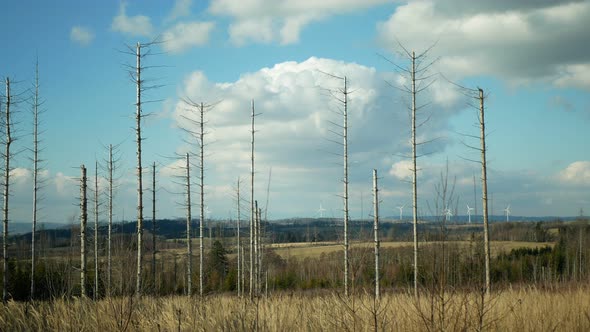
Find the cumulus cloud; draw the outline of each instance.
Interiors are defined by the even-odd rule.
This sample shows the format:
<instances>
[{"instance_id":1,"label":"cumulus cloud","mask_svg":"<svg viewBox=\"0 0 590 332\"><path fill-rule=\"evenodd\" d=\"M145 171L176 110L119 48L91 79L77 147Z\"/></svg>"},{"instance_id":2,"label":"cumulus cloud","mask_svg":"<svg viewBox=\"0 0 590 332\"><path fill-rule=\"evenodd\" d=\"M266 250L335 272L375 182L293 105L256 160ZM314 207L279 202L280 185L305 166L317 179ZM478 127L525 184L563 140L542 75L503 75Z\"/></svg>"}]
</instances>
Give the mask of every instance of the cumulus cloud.
<instances>
[{"instance_id":1,"label":"cumulus cloud","mask_svg":"<svg viewBox=\"0 0 590 332\"><path fill-rule=\"evenodd\" d=\"M93 41L94 37L94 33L88 28L81 26L75 26L71 28L70 35L70 40L83 46L87 46L88 45Z\"/></svg>"},{"instance_id":2,"label":"cumulus cloud","mask_svg":"<svg viewBox=\"0 0 590 332\"><path fill-rule=\"evenodd\" d=\"M585 186L590 185L590 161L576 161L567 166L565 169L559 172L558 177L562 182L569 184L583 185Z\"/></svg>"},{"instance_id":3,"label":"cumulus cloud","mask_svg":"<svg viewBox=\"0 0 590 332\"><path fill-rule=\"evenodd\" d=\"M120 5L118 14L113 19L111 26L111 30L118 32L131 36L148 36L152 35L153 31L153 27L151 23L151 19L149 17L142 15L131 16L127 16L126 12L126 8L127 4L123 1Z\"/></svg>"},{"instance_id":4,"label":"cumulus cloud","mask_svg":"<svg viewBox=\"0 0 590 332\"><path fill-rule=\"evenodd\" d=\"M165 32L162 36L164 42L163 47L166 51L173 53L179 53L186 50L191 47L200 46L206 44L209 40L209 35L215 26L213 22L189 22L187 23L179 23Z\"/></svg>"},{"instance_id":5,"label":"cumulus cloud","mask_svg":"<svg viewBox=\"0 0 590 332\"><path fill-rule=\"evenodd\" d=\"M586 41L590 39L590 31L587 27L587 23L590 19L590 1L477 1L455 0L436 1L428 0L411 0L399 5L388 20L377 24L379 40L388 48L399 40L409 49L423 50L436 43L435 53L442 55L439 66L447 74L459 78L476 75L490 75L506 79L516 84L542 79L563 87L572 87L589 88L590 47Z\"/></svg>"},{"instance_id":6,"label":"cumulus cloud","mask_svg":"<svg viewBox=\"0 0 590 332\"><path fill-rule=\"evenodd\" d=\"M239 45L250 43L268 43L277 41L283 44L290 44L298 42L301 30L309 24L333 15L353 12L389 2L388 0L327 0L323 1L307 0L302 1L292 0L279 0L275 1L257 0L240 1L226 0L212 0L208 10L215 15L229 16L234 20L229 27L230 38L233 43Z\"/></svg>"},{"instance_id":7,"label":"cumulus cloud","mask_svg":"<svg viewBox=\"0 0 590 332\"><path fill-rule=\"evenodd\" d=\"M192 3L192 0L176 0L174 6L171 11L166 18L167 23L168 22L173 21L181 17L184 17L190 15Z\"/></svg>"},{"instance_id":8,"label":"cumulus cloud","mask_svg":"<svg viewBox=\"0 0 590 332\"><path fill-rule=\"evenodd\" d=\"M206 139L211 152L207 161L208 182L212 185L211 190L218 185L226 186L249 173L250 163L250 116L252 99L256 113L256 148L257 190L267 186L267 173L272 166L271 187L273 206L281 206L281 215L300 214L321 199L328 206L339 199L335 196L341 191L341 158L342 146L330 141L341 141L340 137L332 133L341 131L334 123L341 123L342 119L338 114L342 106L330 95L330 91L337 94L344 82L325 74L330 73L341 77L347 74L349 86L352 92L349 96L349 149L351 190L356 191L359 185L368 185L366 192L370 191L371 168L382 168L386 174L393 162L391 155L408 153L409 121L405 108L393 105L396 92L387 82L396 82L397 74L389 72L380 72L373 68L353 63L313 57L301 62L285 62L242 75L238 80L230 82L211 82L203 72L194 72L187 76L181 88L181 97L188 97L194 101L221 101L205 115L209 127ZM425 125L420 139L426 140L440 136L448 130L449 113L440 111L445 106L433 100L431 121ZM194 129L185 117L194 117L183 103L178 103L173 117L179 126ZM442 140L427 148L442 152L448 141ZM224 211L229 207L212 206L214 211Z\"/></svg>"}]
</instances>

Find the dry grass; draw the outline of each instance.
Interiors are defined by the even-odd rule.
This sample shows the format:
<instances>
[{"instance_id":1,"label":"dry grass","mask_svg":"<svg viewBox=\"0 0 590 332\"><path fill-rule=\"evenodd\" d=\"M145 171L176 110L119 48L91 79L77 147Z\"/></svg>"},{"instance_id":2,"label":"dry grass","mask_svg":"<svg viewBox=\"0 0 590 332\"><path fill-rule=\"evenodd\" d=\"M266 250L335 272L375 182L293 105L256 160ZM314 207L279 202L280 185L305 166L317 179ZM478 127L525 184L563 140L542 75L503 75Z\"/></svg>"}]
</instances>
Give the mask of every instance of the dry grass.
<instances>
[{"instance_id":1,"label":"dry grass","mask_svg":"<svg viewBox=\"0 0 590 332\"><path fill-rule=\"evenodd\" d=\"M327 254L343 250L342 245L335 242L322 242L317 244L303 243L283 243L279 245L275 245L271 246L277 254L284 258L292 257L293 258L304 258L309 257L318 258L323 254ZM494 256L501 252L508 252L513 249L520 248L539 248L547 246L553 247L554 243L548 242L530 242L508 241L493 241L491 244L491 254ZM409 248L413 246L413 242L381 242L381 248L396 248L407 247ZM350 247L357 248L373 248L373 242L353 242ZM457 244L465 246L469 246L469 241L450 241L449 244ZM436 244L439 242L420 243L421 247Z\"/></svg>"},{"instance_id":2,"label":"dry grass","mask_svg":"<svg viewBox=\"0 0 590 332\"><path fill-rule=\"evenodd\" d=\"M107 299L96 302L78 299L35 303L24 303L10 302L0 306L0 329L4 331L218 331L250 331L254 330L269 331L372 331L376 321L380 330L415 331L439 330L444 331L473 331L478 329L500 331L590 331L590 297L586 288L566 289L559 291L532 289L507 290L494 295L482 307L481 297L472 293L455 293L446 297L444 314L438 310L442 302L429 301L436 298L425 295L419 304L410 296L402 294L384 295L380 306L375 306L371 296L355 296L345 300L337 295L277 295L259 300L258 304L228 295L213 296L202 299L181 297L145 298L136 301L133 297ZM481 311L487 311L480 325Z\"/></svg>"}]
</instances>

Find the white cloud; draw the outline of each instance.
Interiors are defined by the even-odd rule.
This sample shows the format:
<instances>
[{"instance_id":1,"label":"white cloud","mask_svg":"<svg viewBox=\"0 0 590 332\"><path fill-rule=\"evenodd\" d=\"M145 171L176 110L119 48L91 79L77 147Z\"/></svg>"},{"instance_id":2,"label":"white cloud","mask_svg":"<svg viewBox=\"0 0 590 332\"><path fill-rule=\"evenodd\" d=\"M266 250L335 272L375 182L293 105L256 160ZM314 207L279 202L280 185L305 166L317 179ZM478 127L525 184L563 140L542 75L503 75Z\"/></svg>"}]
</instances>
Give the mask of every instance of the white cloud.
<instances>
[{"instance_id":1,"label":"white cloud","mask_svg":"<svg viewBox=\"0 0 590 332\"><path fill-rule=\"evenodd\" d=\"M88 45L93 41L94 37L94 33L89 29L85 27L81 26L75 26L71 28L70 35L70 40L79 44L83 46L87 46Z\"/></svg>"},{"instance_id":2,"label":"white cloud","mask_svg":"<svg viewBox=\"0 0 590 332\"><path fill-rule=\"evenodd\" d=\"M424 50L436 42L435 53L443 56L437 66L453 79L459 79L467 76L490 75L508 80L512 83L520 84L540 80L552 81L558 86L571 86L590 89L590 47L587 42L590 38L590 31L587 27L587 23L590 19L590 1L495 1L491 2L454 0L437 1L429 0L409 0L399 5L388 20L377 24L378 38L387 49L397 44L397 39L409 49Z\"/></svg>"},{"instance_id":3,"label":"white cloud","mask_svg":"<svg viewBox=\"0 0 590 332\"><path fill-rule=\"evenodd\" d=\"M567 184L584 185L590 185L590 161L576 161L567 166L565 169L559 172L558 177L562 182Z\"/></svg>"},{"instance_id":4,"label":"white cloud","mask_svg":"<svg viewBox=\"0 0 590 332\"><path fill-rule=\"evenodd\" d=\"M319 21L333 15L353 12L390 2L386 0L326 0L322 1L310 0L278 0L274 1L260 0L235 1L231 0L214 0L210 2L209 11L216 15L230 16L234 19L229 28L230 39L234 44L241 45L252 42L261 43L279 42L283 44L292 44L298 42L301 30L310 23Z\"/></svg>"},{"instance_id":5,"label":"white cloud","mask_svg":"<svg viewBox=\"0 0 590 332\"><path fill-rule=\"evenodd\" d=\"M173 8L166 18L167 23L168 22L173 21L181 17L184 17L190 15L191 8L192 4L192 0L176 0Z\"/></svg>"},{"instance_id":6,"label":"white cloud","mask_svg":"<svg viewBox=\"0 0 590 332\"><path fill-rule=\"evenodd\" d=\"M186 50L191 47L205 45L209 40L209 35L215 26L213 22L191 22L187 23L179 23L164 33L162 37L164 42L163 47L166 51L173 53L178 53Z\"/></svg>"},{"instance_id":7,"label":"white cloud","mask_svg":"<svg viewBox=\"0 0 590 332\"><path fill-rule=\"evenodd\" d=\"M389 171L389 174L401 180L406 180L411 177L413 173L412 170L413 166L412 165L412 161L410 160L402 160L404 161L397 162L391 165L391 167Z\"/></svg>"},{"instance_id":8,"label":"white cloud","mask_svg":"<svg viewBox=\"0 0 590 332\"><path fill-rule=\"evenodd\" d=\"M127 4L125 2L121 2L119 9L119 13L114 17L110 28L114 31L123 33L132 36L148 36L152 35L153 31L153 27L151 21L149 17L142 15L131 16L127 16L126 12L126 8Z\"/></svg>"}]
</instances>

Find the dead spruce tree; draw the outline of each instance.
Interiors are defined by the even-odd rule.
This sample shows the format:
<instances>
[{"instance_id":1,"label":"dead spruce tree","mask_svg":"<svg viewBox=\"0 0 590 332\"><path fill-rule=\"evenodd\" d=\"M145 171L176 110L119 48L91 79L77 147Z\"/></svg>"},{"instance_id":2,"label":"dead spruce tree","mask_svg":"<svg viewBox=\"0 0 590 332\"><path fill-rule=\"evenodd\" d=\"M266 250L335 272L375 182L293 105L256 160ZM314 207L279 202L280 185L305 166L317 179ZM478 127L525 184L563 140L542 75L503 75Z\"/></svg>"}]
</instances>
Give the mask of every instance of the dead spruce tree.
<instances>
[{"instance_id":1,"label":"dead spruce tree","mask_svg":"<svg viewBox=\"0 0 590 332\"><path fill-rule=\"evenodd\" d=\"M132 82L136 85L135 122L135 135L137 162L136 170L137 180L137 267L135 293L138 297L142 295L143 269L142 261L143 255L143 206L143 178L142 155L142 141L144 140L141 125L143 119L149 114L144 114L143 109L143 105L149 101L144 101L144 95L147 90L151 90L160 87L155 85L147 85L144 76L146 70L153 67L145 66L141 61L146 57L152 55L151 47L160 42L154 41L147 43L136 43L135 47L127 46L128 51L123 52L132 55L135 59L135 65L128 66L128 72Z\"/></svg>"},{"instance_id":2,"label":"dead spruce tree","mask_svg":"<svg viewBox=\"0 0 590 332\"><path fill-rule=\"evenodd\" d=\"M250 278L249 294L251 301L255 293L255 287L256 283L255 278L255 257L254 253L255 247L255 222L257 207L255 207L254 190L255 162L255 118L258 114L255 113L255 108L254 100L251 101L251 157L250 180L251 184L250 189L251 189L250 202L250 250L249 252L250 258L249 266Z\"/></svg>"},{"instance_id":3,"label":"dead spruce tree","mask_svg":"<svg viewBox=\"0 0 590 332\"><path fill-rule=\"evenodd\" d=\"M80 194L80 252L81 256L80 271L80 280L81 296L86 298L86 278L87 268L86 245L86 230L88 214L87 213L87 176L86 167L83 165L81 165Z\"/></svg>"},{"instance_id":4,"label":"dead spruce tree","mask_svg":"<svg viewBox=\"0 0 590 332\"><path fill-rule=\"evenodd\" d=\"M3 186L4 184L3 199L3 301L8 302L8 291L7 286L8 278L8 226L9 218L8 220L9 208L9 185L11 166L10 167L11 153L10 149L13 142L11 130L12 128L11 107L13 103L10 87L10 79L7 77L5 81L6 88L5 103L4 124L5 128L4 153L4 171Z\"/></svg>"},{"instance_id":5,"label":"dead spruce tree","mask_svg":"<svg viewBox=\"0 0 590 332\"><path fill-rule=\"evenodd\" d=\"M152 191L152 276L154 288L154 292L157 292L158 286L157 288L156 278L157 274L156 269L156 255L157 251L156 246L156 163L154 162L152 166L152 188L151 193Z\"/></svg>"},{"instance_id":6,"label":"dead spruce tree","mask_svg":"<svg viewBox=\"0 0 590 332\"><path fill-rule=\"evenodd\" d=\"M375 267L375 282L374 297L376 301L379 301L380 295L380 279L379 256L379 251L380 247L379 238L379 209L378 188L378 184L377 171L375 168L373 171L373 202L374 232L374 245Z\"/></svg>"},{"instance_id":7,"label":"dead spruce tree","mask_svg":"<svg viewBox=\"0 0 590 332\"><path fill-rule=\"evenodd\" d=\"M348 80L346 76L342 77L327 73L321 72L330 77L334 78L343 82L343 88L339 88L334 90L330 89L325 89L338 104L338 115L342 117L342 125L335 122L329 121L329 124L337 129L329 129L331 133L343 141L339 142L336 140L329 139L329 141L342 146L343 152L342 156L343 160L342 164L343 168L343 192L342 196L343 202L343 229L344 263L343 283L345 296L348 297L349 293L349 277L350 273L349 246L349 232L348 228L349 224L349 174L348 151L348 111L349 103L348 98L350 93L348 86ZM342 132L336 131L341 129Z\"/></svg>"},{"instance_id":8,"label":"dead spruce tree","mask_svg":"<svg viewBox=\"0 0 590 332\"><path fill-rule=\"evenodd\" d=\"M431 118L428 116L423 120L418 119L421 112L429 103L418 104L417 100L417 96L422 92L429 88L434 82L434 75L428 73L435 61L429 60L429 52L433 46L421 53L417 55L415 51L409 51L400 44L399 45L403 52L398 53L399 58L408 61L409 65L405 67L398 65L394 61L388 60L395 68L396 72L406 80L410 85L402 83L397 89L407 94L411 97L411 102L407 106L410 113L410 120L411 136L410 141L411 149L412 195L413 229L413 251L414 255L413 266L413 276L414 296L418 297L419 262L418 257L419 250L418 245L418 172L417 161L422 155L418 154L418 147L426 144L432 142L432 140L417 142L417 129L423 126Z\"/></svg>"},{"instance_id":9,"label":"dead spruce tree","mask_svg":"<svg viewBox=\"0 0 590 332\"><path fill-rule=\"evenodd\" d=\"M42 109L43 102L40 98L39 91L40 86L39 79L39 66L37 60L35 68L35 74L33 102L32 106L33 124L33 137L32 160L33 193L32 202L32 221L31 244L31 274L30 299L33 300L35 293L35 280L36 258L36 230L38 221L39 211L38 202L41 200L40 191L43 187L44 183L39 177L39 174L42 170L42 166L43 160L39 158L41 141L39 135L40 115L45 112Z\"/></svg>"},{"instance_id":10,"label":"dead spruce tree","mask_svg":"<svg viewBox=\"0 0 590 332\"><path fill-rule=\"evenodd\" d=\"M188 124L180 128L189 135L190 139L185 141L191 145L196 143L198 147L198 154L199 162L198 166L199 172L199 188L200 192L199 227L199 295L204 296L204 243L205 211L205 147L208 145L205 140L208 133L204 130L207 123L205 119L205 114L215 106L201 102L199 103L185 97L183 100L187 107L182 117Z\"/></svg>"},{"instance_id":11,"label":"dead spruce tree","mask_svg":"<svg viewBox=\"0 0 590 332\"><path fill-rule=\"evenodd\" d=\"M186 294L191 297L192 293L192 252L191 229L191 223L192 219L191 208L191 198L190 161L190 157L189 153L186 153L186 205L186 229L187 251L187 279ZM202 225L202 220L200 222Z\"/></svg>"},{"instance_id":12,"label":"dead spruce tree","mask_svg":"<svg viewBox=\"0 0 590 332\"><path fill-rule=\"evenodd\" d=\"M114 145L110 143L107 148L108 156L104 161L106 165L104 169L108 175L107 207L108 211L107 240L107 256L106 287L106 295L111 297L112 291L112 237L114 210L114 197L117 186L118 179L115 178L115 174L121 159L120 154L118 149L121 144Z\"/></svg>"},{"instance_id":13,"label":"dead spruce tree","mask_svg":"<svg viewBox=\"0 0 590 332\"><path fill-rule=\"evenodd\" d=\"M242 280L241 276L243 272L241 268L241 243L240 232L241 224L240 226L241 220L241 216L240 185L240 181L239 177L237 181L236 196L237 215L236 226L236 234L237 240L236 238L237 264L237 293L238 297L242 297L242 287L241 280Z\"/></svg>"},{"instance_id":14,"label":"dead spruce tree","mask_svg":"<svg viewBox=\"0 0 590 332\"><path fill-rule=\"evenodd\" d=\"M99 162L95 161L94 194L94 255L94 288L93 297L95 301L98 297L99 287L99 223L99 198L98 175L98 163Z\"/></svg>"}]
</instances>

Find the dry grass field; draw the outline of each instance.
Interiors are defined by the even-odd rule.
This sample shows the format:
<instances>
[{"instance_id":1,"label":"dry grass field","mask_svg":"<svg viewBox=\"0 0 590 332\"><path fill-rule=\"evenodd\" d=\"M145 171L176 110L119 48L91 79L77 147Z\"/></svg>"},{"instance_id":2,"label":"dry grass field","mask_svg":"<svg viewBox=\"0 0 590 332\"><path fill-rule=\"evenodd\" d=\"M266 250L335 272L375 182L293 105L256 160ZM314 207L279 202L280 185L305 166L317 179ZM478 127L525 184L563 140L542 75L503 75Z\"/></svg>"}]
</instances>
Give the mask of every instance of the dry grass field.
<instances>
[{"instance_id":1,"label":"dry grass field","mask_svg":"<svg viewBox=\"0 0 590 332\"><path fill-rule=\"evenodd\" d=\"M79 299L32 303L20 302L10 302L0 306L0 326L2 331L242 331L444 331L590 331L590 299L587 288L542 290L533 288L521 289L509 289L494 294L483 303L479 294L467 293L447 293L442 302L438 296L424 295L419 303L407 294L385 294L377 306L370 296L359 295L346 299L334 294L314 295L305 294L287 295L275 295L252 302L229 295L212 296L203 298L171 297L154 298L146 297L139 300L129 297L100 300L96 302Z\"/></svg>"},{"instance_id":2,"label":"dry grass field","mask_svg":"<svg viewBox=\"0 0 590 332\"><path fill-rule=\"evenodd\" d=\"M283 243L269 246L279 255L284 258L301 258L312 257L316 258L322 255L342 250L342 244L338 244L334 242L319 242L314 244L306 243ZM530 242L508 241L493 241L491 244L491 254L494 256L501 252L509 252L513 249L520 248L539 248L549 246L551 247L555 244L551 242ZM413 242L381 242L381 248L389 248L412 247ZM355 248L373 248L373 242L352 242L351 247ZM458 244L466 246L471 244L467 241L449 241L450 244ZM439 243L437 242L430 242L426 243L420 243L420 246L426 246Z\"/></svg>"}]
</instances>

